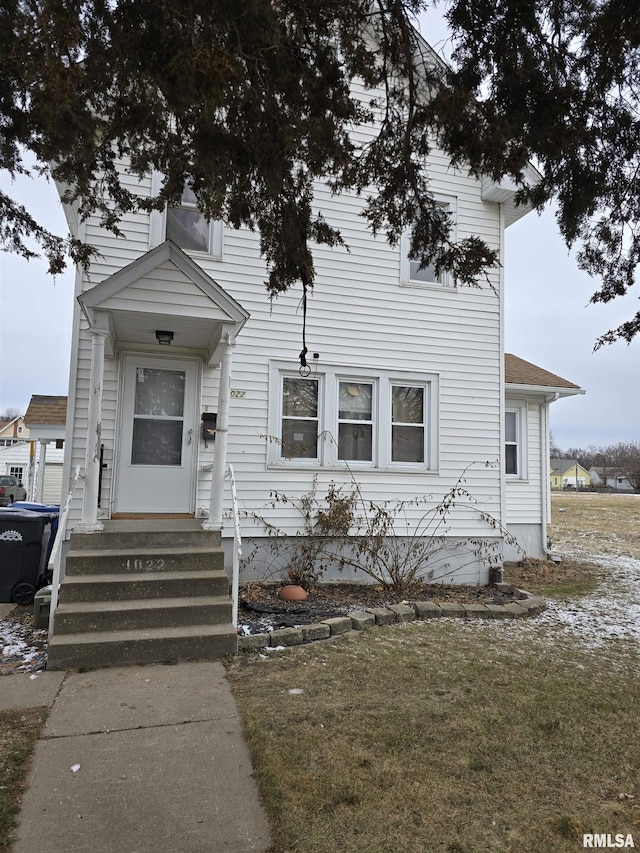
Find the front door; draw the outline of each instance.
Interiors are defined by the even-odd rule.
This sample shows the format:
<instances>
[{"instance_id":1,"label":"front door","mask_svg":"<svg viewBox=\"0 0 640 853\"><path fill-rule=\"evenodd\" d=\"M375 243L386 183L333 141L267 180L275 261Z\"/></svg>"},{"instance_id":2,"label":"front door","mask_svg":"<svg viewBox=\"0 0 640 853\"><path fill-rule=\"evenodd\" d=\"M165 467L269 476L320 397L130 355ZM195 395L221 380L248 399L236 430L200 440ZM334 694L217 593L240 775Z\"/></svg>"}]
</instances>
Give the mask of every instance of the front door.
<instances>
[{"instance_id":1,"label":"front door","mask_svg":"<svg viewBox=\"0 0 640 853\"><path fill-rule=\"evenodd\" d=\"M198 362L147 356L125 355L121 402L120 435L114 508L117 513L193 513L195 501L195 468L197 441L196 398Z\"/></svg>"}]
</instances>

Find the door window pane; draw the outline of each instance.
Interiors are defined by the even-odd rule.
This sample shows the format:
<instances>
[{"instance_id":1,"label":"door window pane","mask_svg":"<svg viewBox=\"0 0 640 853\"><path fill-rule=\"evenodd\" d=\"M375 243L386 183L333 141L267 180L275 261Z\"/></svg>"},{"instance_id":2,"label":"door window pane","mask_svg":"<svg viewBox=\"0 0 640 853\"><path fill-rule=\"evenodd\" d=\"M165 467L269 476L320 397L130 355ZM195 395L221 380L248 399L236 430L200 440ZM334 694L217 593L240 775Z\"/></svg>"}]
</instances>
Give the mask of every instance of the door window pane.
<instances>
[{"instance_id":1,"label":"door window pane","mask_svg":"<svg viewBox=\"0 0 640 853\"><path fill-rule=\"evenodd\" d=\"M182 442L183 424L182 420L167 420L156 418L134 418L132 446L131 464L136 465L180 466L182 461Z\"/></svg>"},{"instance_id":2,"label":"door window pane","mask_svg":"<svg viewBox=\"0 0 640 853\"><path fill-rule=\"evenodd\" d=\"M161 416L168 417L182 417L184 405L185 377L185 371L164 370L138 367L136 371L136 381L134 411L135 415Z\"/></svg>"}]
</instances>

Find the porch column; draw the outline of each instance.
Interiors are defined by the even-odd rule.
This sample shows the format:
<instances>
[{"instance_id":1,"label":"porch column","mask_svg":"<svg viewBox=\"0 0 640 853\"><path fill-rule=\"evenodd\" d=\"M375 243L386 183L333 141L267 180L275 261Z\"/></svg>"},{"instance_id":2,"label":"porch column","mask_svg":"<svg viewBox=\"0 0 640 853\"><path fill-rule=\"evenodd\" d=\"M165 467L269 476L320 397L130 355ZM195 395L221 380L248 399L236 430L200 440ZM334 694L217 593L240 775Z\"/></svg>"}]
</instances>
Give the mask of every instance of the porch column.
<instances>
[{"instance_id":1,"label":"porch column","mask_svg":"<svg viewBox=\"0 0 640 853\"><path fill-rule=\"evenodd\" d=\"M108 335L108 331L97 329L88 329L91 336L91 363L88 414L82 511L82 521L73 529L77 532L91 533L102 531L103 525L97 520L101 432L105 340Z\"/></svg>"},{"instance_id":2,"label":"porch column","mask_svg":"<svg viewBox=\"0 0 640 853\"><path fill-rule=\"evenodd\" d=\"M202 529L222 531L223 525L222 518L223 510L224 484L226 465L230 401L230 381L233 344L229 333L227 333L222 348L215 441L209 516L202 524Z\"/></svg>"},{"instance_id":3,"label":"porch column","mask_svg":"<svg viewBox=\"0 0 640 853\"><path fill-rule=\"evenodd\" d=\"M44 483L46 464L46 456L48 440L40 440L40 451L37 464L36 489L35 501L42 504L43 500Z\"/></svg>"},{"instance_id":4,"label":"porch column","mask_svg":"<svg viewBox=\"0 0 640 853\"><path fill-rule=\"evenodd\" d=\"M36 444L34 440L30 441L28 474L27 499L32 502L35 502L36 489L37 485L36 480Z\"/></svg>"}]
</instances>

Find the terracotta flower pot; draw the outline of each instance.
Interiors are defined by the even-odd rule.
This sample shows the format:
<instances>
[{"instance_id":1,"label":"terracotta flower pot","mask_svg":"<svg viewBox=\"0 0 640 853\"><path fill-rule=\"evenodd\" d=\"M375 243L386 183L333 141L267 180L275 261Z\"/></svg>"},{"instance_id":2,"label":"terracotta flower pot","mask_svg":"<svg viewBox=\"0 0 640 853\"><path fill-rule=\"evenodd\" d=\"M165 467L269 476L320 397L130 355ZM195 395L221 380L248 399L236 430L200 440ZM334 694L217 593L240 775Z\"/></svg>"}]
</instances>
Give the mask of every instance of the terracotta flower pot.
<instances>
[{"instance_id":1,"label":"terracotta flower pot","mask_svg":"<svg viewBox=\"0 0 640 853\"><path fill-rule=\"evenodd\" d=\"M303 587L296 585L284 585L279 591L279 599L286 601L307 601L307 594Z\"/></svg>"}]
</instances>

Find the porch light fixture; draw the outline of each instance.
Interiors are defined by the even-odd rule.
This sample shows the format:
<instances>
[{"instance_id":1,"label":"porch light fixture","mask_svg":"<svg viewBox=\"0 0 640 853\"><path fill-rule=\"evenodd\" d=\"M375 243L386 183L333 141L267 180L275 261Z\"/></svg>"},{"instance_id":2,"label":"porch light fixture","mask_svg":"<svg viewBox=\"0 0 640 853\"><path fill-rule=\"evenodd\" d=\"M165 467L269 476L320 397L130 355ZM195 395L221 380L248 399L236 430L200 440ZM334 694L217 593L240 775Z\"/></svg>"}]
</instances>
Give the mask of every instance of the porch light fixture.
<instances>
[{"instance_id":1,"label":"porch light fixture","mask_svg":"<svg viewBox=\"0 0 640 853\"><path fill-rule=\"evenodd\" d=\"M170 345L174 337L174 333L172 331L168 331L156 330L155 334L158 344L163 345Z\"/></svg>"}]
</instances>

